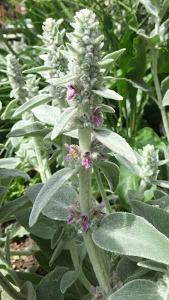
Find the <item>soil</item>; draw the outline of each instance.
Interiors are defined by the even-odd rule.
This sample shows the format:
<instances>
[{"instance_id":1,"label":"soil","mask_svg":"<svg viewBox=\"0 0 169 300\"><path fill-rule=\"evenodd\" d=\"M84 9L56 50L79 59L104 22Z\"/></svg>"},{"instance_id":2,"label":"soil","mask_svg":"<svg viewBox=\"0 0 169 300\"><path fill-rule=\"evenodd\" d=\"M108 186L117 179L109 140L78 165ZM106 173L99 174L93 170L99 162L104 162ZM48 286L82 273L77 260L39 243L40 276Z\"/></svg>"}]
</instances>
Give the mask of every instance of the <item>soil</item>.
<instances>
[{"instance_id":1,"label":"soil","mask_svg":"<svg viewBox=\"0 0 169 300\"><path fill-rule=\"evenodd\" d=\"M18 255L13 255L12 257L11 255L11 260L12 266L15 271L22 271L29 270L33 268L34 270L38 269L39 266L37 261L36 260L33 255L23 255L19 257ZM21 251L26 250L32 247L34 243L32 239L30 237L26 237L18 240L11 243L10 248L11 251Z\"/></svg>"}]
</instances>

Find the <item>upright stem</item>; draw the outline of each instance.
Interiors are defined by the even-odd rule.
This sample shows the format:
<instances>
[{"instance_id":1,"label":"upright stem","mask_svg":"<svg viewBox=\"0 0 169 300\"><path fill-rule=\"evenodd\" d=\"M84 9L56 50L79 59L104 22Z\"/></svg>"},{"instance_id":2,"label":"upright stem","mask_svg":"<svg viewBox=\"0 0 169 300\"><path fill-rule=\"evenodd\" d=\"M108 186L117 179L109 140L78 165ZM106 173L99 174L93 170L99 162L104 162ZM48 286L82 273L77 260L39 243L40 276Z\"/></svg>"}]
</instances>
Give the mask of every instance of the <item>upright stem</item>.
<instances>
[{"instance_id":1,"label":"upright stem","mask_svg":"<svg viewBox=\"0 0 169 300\"><path fill-rule=\"evenodd\" d=\"M78 277L81 282L87 290L91 293L92 293L92 289L94 288L88 280L83 272L79 262L79 259L77 251L77 247L74 241L73 240L69 243L69 247L72 260L75 270L79 273L79 277Z\"/></svg>"},{"instance_id":2,"label":"upright stem","mask_svg":"<svg viewBox=\"0 0 169 300\"><path fill-rule=\"evenodd\" d=\"M108 269L106 267L104 254L101 249L98 248L94 243L92 239L91 231L89 230L83 235L86 248L97 279L99 284L104 291L108 294L110 293L111 289ZM90 216L91 189L91 170L81 169L79 173L79 184L80 203L81 213ZM79 144L82 155L86 152L90 152L91 142L91 133L90 129L79 129Z\"/></svg>"},{"instance_id":3,"label":"upright stem","mask_svg":"<svg viewBox=\"0 0 169 300\"><path fill-rule=\"evenodd\" d=\"M162 100L163 99L161 91L160 84L158 76L158 59L159 53L158 49L154 49L152 54L152 73L155 87L158 103L162 118L163 123L166 136L168 141L169 141L169 126L168 117L165 108L163 107ZM156 28L157 34L159 30L159 25L157 22Z\"/></svg>"}]
</instances>

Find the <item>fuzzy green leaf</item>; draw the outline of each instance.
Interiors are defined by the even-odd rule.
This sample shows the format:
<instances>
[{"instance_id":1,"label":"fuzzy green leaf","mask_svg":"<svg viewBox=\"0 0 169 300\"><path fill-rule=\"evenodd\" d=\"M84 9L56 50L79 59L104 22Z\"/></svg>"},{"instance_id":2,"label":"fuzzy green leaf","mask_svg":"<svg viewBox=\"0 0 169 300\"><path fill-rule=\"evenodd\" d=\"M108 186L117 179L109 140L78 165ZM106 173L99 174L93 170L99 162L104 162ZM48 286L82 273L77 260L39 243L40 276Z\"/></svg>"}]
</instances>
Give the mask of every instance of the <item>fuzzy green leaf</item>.
<instances>
[{"instance_id":1,"label":"fuzzy green leaf","mask_svg":"<svg viewBox=\"0 0 169 300\"><path fill-rule=\"evenodd\" d=\"M111 99L119 101L123 100L123 97L119 95L119 94L112 90L108 89L104 88L106 89L96 90L92 90L95 94L100 96L104 98Z\"/></svg>"},{"instance_id":2,"label":"fuzzy green leaf","mask_svg":"<svg viewBox=\"0 0 169 300\"><path fill-rule=\"evenodd\" d=\"M108 300L162 300L162 297L159 295L156 284L153 282L148 280L138 279L139 280L134 280L126 284L112 295L108 297Z\"/></svg>"},{"instance_id":3,"label":"fuzzy green leaf","mask_svg":"<svg viewBox=\"0 0 169 300\"><path fill-rule=\"evenodd\" d=\"M168 106L169 104L169 89L168 89L165 94L163 98L163 106Z\"/></svg>"},{"instance_id":4,"label":"fuzzy green leaf","mask_svg":"<svg viewBox=\"0 0 169 300\"><path fill-rule=\"evenodd\" d=\"M0 168L0 179L13 178L18 177L22 178L26 180L30 180L29 174L28 176L24 171L23 171L16 169L5 169L1 168L3 169Z\"/></svg>"},{"instance_id":5,"label":"fuzzy green leaf","mask_svg":"<svg viewBox=\"0 0 169 300\"><path fill-rule=\"evenodd\" d=\"M69 108L65 110L59 117L56 121L51 135L51 139L53 140L60 134L61 134L64 129L74 117L75 116L77 112L77 108Z\"/></svg>"},{"instance_id":6,"label":"fuzzy green leaf","mask_svg":"<svg viewBox=\"0 0 169 300\"><path fill-rule=\"evenodd\" d=\"M126 50L126 48L123 48L121 49L108 54L106 56L105 55L103 59L105 60L109 59L113 59L113 61L116 61Z\"/></svg>"},{"instance_id":7,"label":"fuzzy green leaf","mask_svg":"<svg viewBox=\"0 0 169 300\"><path fill-rule=\"evenodd\" d=\"M48 129L44 127L44 125L39 122L34 122L30 124L19 129L13 130L6 136L9 137L15 137L26 136L24 137L33 136L38 136L42 135L42 136L46 134L48 131Z\"/></svg>"},{"instance_id":8,"label":"fuzzy green leaf","mask_svg":"<svg viewBox=\"0 0 169 300\"><path fill-rule=\"evenodd\" d=\"M47 82L48 82L53 85L58 86L64 86L64 85L72 82L76 77L71 75L66 75L66 76L59 78L52 78L47 80Z\"/></svg>"},{"instance_id":9,"label":"fuzzy green leaf","mask_svg":"<svg viewBox=\"0 0 169 300\"><path fill-rule=\"evenodd\" d=\"M62 293L64 294L69 287L72 286L73 283L77 280L78 276L78 272L74 271L69 271L65 273L62 278L60 284L60 288Z\"/></svg>"},{"instance_id":10,"label":"fuzzy green leaf","mask_svg":"<svg viewBox=\"0 0 169 300\"><path fill-rule=\"evenodd\" d=\"M56 220L66 221L67 219L68 207L75 203L77 200L77 194L76 192L71 186L67 185L63 185L54 195L47 204L42 211L42 213L46 216L51 219Z\"/></svg>"},{"instance_id":11,"label":"fuzzy green leaf","mask_svg":"<svg viewBox=\"0 0 169 300\"><path fill-rule=\"evenodd\" d=\"M39 216L43 209L47 204L53 197L62 185L76 173L77 171L76 169L66 168L60 170L54 174L52 176L48 181L42 188L38 194L33 205L32 211L30 217L30 222L29 220L30 226L33 226L36 222Z\"/></svg>"},{"instance_id":12,"label":"fuzzy green leaf","mask_svg":"<svg viewBox=\"0 0 169 300\"><path fill-rule=\"evenodd\" d=\"M17 117L24 113L24 112L29 111L35 107L48 102L51 100L51 96L48 94L40 94L27 101L18 108L13 115L13 117Z\"/></svg>"},{"instance_id":13,"label":"fuzzy green leaf","mask_svg":"<svg viewBox=\"0 0 169 300\"><path fill-rule=\"evenodd\" d=\"M101 104L102 110L103 112L110 113L115 113L115 111L113 107L103 104Z\"/></svg>"},{"instance_id":14,"label":"fuzzy green leaf","mask_svg":"<svg viewBox=\"0 0 169 300\"><path fill-rule=\"evenodd\" d=\"M59 117L60 113L61 113L59 108L57 107L53 107L49 105L41 105L31 110L36 118L43 123L49 125L54 125Z\"/></svg>"},{"instance_id":15,"label":"fuzzy green leaf","mask_svg":"<svg viewBox=\"0 0 169 300\"><path fill-rule=\"evenodd\" d=\"M168 223L169 225L169 213L166 211L162 209L145 203L140 201L134 200L133 199L130 203L132 210L133 213L144 218L149 222L162 233L168 237L169 239Z\"/></svg>"},{"instance_id":16,"label":"fuzzy green leaf","mask_svg":"<svg viewBox=\"0 0 169 300\"><path fill-rule=\"evenodd\" d=\"M119 180L119 167L115 164L109 161L101 161L97 163L97 166L102 172L106 178L108 183L111 190L115 190L118 184Z\"/></svg>"},{"instance_id":17,"label":"fuzzy green leaf","mask_svg":"<svg viewBox=\"0 0 169 300\"><path fill-rule=\"evenodd\" d=\"M0 169L4 168L5 169L15 169L21 162L22 161L18 158L10 157L6 158L1 158L0 161Z\"/></svg>"},{"instance_id":18,"label":"fuzzy green leaf","mask_svg":"<svg viewBox=\"0 0 169 300\"><path fill-rule=\"evenodd\" d=\"M160 1L158 0L140 0L140 4L141 2L145 7L148 13L149 13L155 17L158 17L160 5Z\"/></svg>"},{"instance_id":19,"label":"fuzzy green leaf","mask_svg":"<svg viewBox=\"0 0 169 300\"><path fill-rule=\"evenodd\" d=\"M109 215L102 220L99 227L93 232L93 240L99 247L108 251L118 253L123 255L136 256L145 258L169 265L169 254L168 250L169 246L169 239L155 228L152 224L148 223L148 221L141 217L128 213L121 212L117 212Z\"/></svg>"},{"instance_id":20,"label":"fuzzy green leaf","mask_svg":"<svg viewBox=\"0 0 169 300\"><path fill-rule=\"evenodd\" d=\"M104 145L112 151L120 155L129 161L133 164L137 164L137 160L133 150L132 149L126 141L126 140L119 135L118 134L106 129L98 129L100 130L95 130L94 134L97 139Z\"/></svg>"}]
</instances>

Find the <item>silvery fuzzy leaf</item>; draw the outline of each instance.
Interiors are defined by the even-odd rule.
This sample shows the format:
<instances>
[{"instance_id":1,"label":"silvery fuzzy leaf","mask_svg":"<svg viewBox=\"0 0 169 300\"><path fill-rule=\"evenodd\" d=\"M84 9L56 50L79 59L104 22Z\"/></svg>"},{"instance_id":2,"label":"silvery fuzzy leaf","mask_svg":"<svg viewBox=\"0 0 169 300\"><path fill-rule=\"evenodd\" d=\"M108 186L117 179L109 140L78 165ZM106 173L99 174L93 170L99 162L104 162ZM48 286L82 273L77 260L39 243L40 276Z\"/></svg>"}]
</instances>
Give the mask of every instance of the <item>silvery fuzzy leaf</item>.
<instances>
[{"instance_id":1,"label":"silvery fuzzy leaf","mask_svg":"<svg viewBox=\"0 0 169 300\"><path fill-rule=\"evenodd\" d=\"M18 158L10 157L6 158L1 158L0 161L0 169L15 169L21 162L22 161Z\"/></svg>"},{"instance_id":2,"label":"silvery fuzzy leaf","mask_svg":"<svg viewBox=\"0 0 169 300\"><path fill-rule=\"evenodd\" d=\"M113 63L115 61L111 58L107 59L109 58L105 59L102 59L99 63L100 68L101 67L105 67Z\"/></svg>"},{"instance_id":3,"label":"silvery fuzzy leaf","mask_svg":"<svg viewBox=\"0 0 169 300\"><path fill-rule=\"evenodd\" d=\"M149 13L155 17L157 18L159 13L160 3L160 1L158 0L140 0L140 4L141 2L145 7L148 13Z\"/></svg>"},{"instance_id":4,"label":"silvery fuzzy leaf","mask_svg":"<svg viewBox=\"0 0 169 300\"><path fill-rule=\"evenodd\" d=\"M36 118L43 123L49 125L54 125L56 121L59 117L61 112L60 108L51 106L49 105L41 105L31 110Z\"/></svg>"},{"instance_id":5,"label":"silvery fuzzy leaf","mask_svg":"<svg viewBox=\"0 0 169 300\"><path fill-rule=\"evenodd\" d=\"M163 106L168 106L169 104L169 89L168 89L165 94L162 101L163 101Z\"/></svg>"},{"instance_id":6,"label":"silvery fuzzy leaf","mask_svg":"<svg viewBox=\"0 0 169 300\"><path fill-rule=\"evenodd\" d=\"M6 221L12 216L13 216L15 212L20 211L26 207L28 207L30 203L29 202L28 198L25 196L23 196L19 198L9 202L2 206L0 210L0 222L2 223Z\"/></svg>"},{"instance_id":7,"label":"silvery fuzzy leaf","mask_svg":"<svg viewBox=\"0 0 169 300\"><path fill-rule=\"evenodd\" d=\"M1 119L4 120L11 118L12 115L15 108L16 108L18 101L19 100L13 99L15 100L11 100L7 105L5 108L5 109L2 115L1 114Z\"/></svg>"},{"instance_id":8,"label":"silvery fuzzy leaf","mask_svg":"<svg viewBox=\"0 0 169 300\"><path fill-rule=\"evenodd\" d=\"M60 288L60 282L61 278L63 275L67 270L67 268L65 267L57 267L49 273L46 276L45 275L37 286L36 292L38 296L38 299L43 300L64 300L64 295L61 293Z\"/></svg>"},{"instance_id":9,"label":"silvery fuzzy leaf","mask_svg":"<svg viewBox=\"0 0 169 300\"><path fill-rule=\"evenodd\" d=\"M62 278L60 284L60 289L63 294L65 293L68 288L72 286L74 282L78 279L78 272L76 271L69 271L65 273Z\"/></svg>"},{"instance_id":10,"label":"silvery fuzzy leaf","mask_svg":"<svg viewBox=\"0 0 169 300\"><path fill-rule=\"evenodd\" d=\"M51 95L47 94L40 94L36 96L29 100L23 104L17 109L13 115L13 117L17 117L27 111L29 111L35 107L36 107L40 105L44 104L50 101L51 99Z\"/></svg>"},{"instance_id":11,"label":"silvery fuzzy leaf","mask_svg":"<svg viewBox=\"0 0 169 300\"><path fill-rule=\"evenodd\" d=\"M26 281L23 286L21 292L22 293L24 294L27 300L37 300L36 292L34 287L32 283L30 281Z\"/></svg>"},{"instance_id":12,"label":"silvery fuzzy leaf","mask_svg":"<svg viewBox=\"0 0 169 300\"><path fill-rule=\"evenodd\" d=\"M29 175L28 175L23 171L16 169L6 169L0 168L0 179L4 179L11 178L20 177L26 180L26 181L30 180L30 179Z\"/></svg>"},{"instance_id":13,"label":"silvery fuzzy leaf","mask_svg":"<svg viewBox=\"0 0 169 300\"><path fill-rule=\"evenodd\" d=\"M103 57L103 60L112 59L114 60L112 61L116 61L126 50L126 48L123 48L121 49L108 54Z\"/></svg>"},{"instance_id":14,"label":"silvery fuzzy leaf","mask_svg":"<svg viewBox=\"0 0 169 300\"><path fill-rule=\"evenodd\" d=\"M160 272L165 273L167 270L166 266L163 264L159 263L149 260L144 260L146 261L141 261L137 263L137 265L147 269L156 271Z\"/></svg>"},{"instance_id":15,"label":"silvery fuzzy leaf","mask_svg":"<svg viewBox=\"0 0 169 300\"><path fill-rule=\"evenodd\" d=\"M168 265L169 263L169 254L168 250L169 246L169 239L159 231L151 224L143 218L130 213L121 212L117 212L109 215L104 218L101 222L99 226L93 233L93 240L96 245L105 250L123 255L127 255L132 256L145 258Z\"/></svg>"},{"instance_id":16,"label":"silvery fuzzy leaf","mask_svg":"<svg viewBox=\"0 0 169 300\"><path fill-rule=\"evenodd\" d=\"M58 190L57 191L50 200L47 205L43 208L42 213L43 214L49 218L54 220L67 221L68 209L68 207L74 204L77 200L77 194L75 190L70 186L66 184L65 184Z\"/></svg>"},{"instance_id":17,"label":"silvery fuzzy leaf","mask_svg":"<svg viewBox=\"0 0 169 300\"><path fill-rule=\"evenodd\" d=\"M75 78L76 80L76 77L71 75L65 75L64 77L56 78L52 78L47 80L47 82L48 82L53 85L58 86L60 86L71 83Z\"/></svg>"},{"instance_id":18,"label":"silvery fuzzy leaf","mask_svg":"<svg viewBox=\"0 0 169 300\"><path fill-rule=\"evenodd\" d=\"M100 161L96 163L96 167L98 167L104 175L107 180L108 183L111 190L114 191L116 188L118 184L119 180L119 167L115 164L113 162L107 161Z\"/></svg>"},{"instance_id":19,"label":"silvery fuzzy leaf","mask_svg":"<svg viewBox=\"0 0 169 300\"><path fill-rule=\"evenodd\" d=\"M163 209L159 208L149 204L143 202L141 201L133 200L129 202L133 213L144 218L150 223L163 234L169 238L169 233L167 224L169 223L169 213Z\"/></svg>"},{"instance_id":20,"label":"silvery fuzzy leaf","mask_svg":"<svg viewBox=\"0 0 169 300\"><path fill-rule=\"evenodd\" d=\"M102 111L108 113L115 113L115 111L113 107L103 104L99 105L102 107Z\"/></svg>"},{"instance_id":21,"label":"silvery fuzzy leaf","mask_svg":"<svg viewBox=\"0 0 169 300\"><path fill-rule=\"evenodd\" d=\"M123 97L119 95L119 94L112 90L108 89L105 88L104 90L104 88L100 90L93 90L91 91L95 93L95 94L100 96L104 98L111 99L119 101L123 100Z\"/></svg>"},{"instance_id":22,"label":"silvery fuzzy leaf","mask_svg":"<svg viewBox=\"0 0 169 300\"><path fill-rule=\"evenodd\" d=\"M73 138L78 139L78 130L76 129L74 130L73 130L66 132L63 133L64 135L69 136Z\"/></svg>"},{"instance_id":23,"label":"silvery fuzzy leaf","mask_svg":"<svg viewBox=\"0 0 169 300\"><path fill-rule=\"evenodd\" d=\"M115 293L108 297L108 300L153 300L162 300L162 298L158 292L157 286L153 281L141 279L136 279L138 280L134 280L126 284L121 288L115 292Z\"/></svg>"},{"instance_id":24,"label":"silvery fuzzy leaf","mask_svg":"<svg viewBox=\"0 0 169 300\"><path fill-rule=\"evenodd\" d=\"M29 74L38 73L44 71L50 71L54 69L54 68L49 67L45 66L38 66L40 67L36 67L26 70L23 71L24 74Z\"/></svg>"},{"instance_id":25,"label":"silvery fuzzy leaf","mask_svg":"<svg viewBox=\"0 0 169 300\"><path fill-rule=\"evenodd\" d=\"M134 152L130 146L126 141L126 140L116 133L113 132L107 129L97 129L99 130L95 130L94 133L95 137L104 145L112 151L118 154L123 157L130 162L135 165L137 165L137 160Z\"/></svg>"},{"instance_id":26,"label":"silvery fuzzy leaf","mask_svg":"<svg viewBox=\"0 0 169 300\"><path fill-rule=\"evenodd\" d=\"M78 170L69 168L65 168L60 170L51 176L51 177L47 182L42 188L38 194L33 205L32 211L30 217L30 221L29 219L30 226L33 226L36 222L39 216L43 209L56 193L64 183L68 180L74 175L75 175L77 171Z\"/></svg>"},{"instance_id":27,"label":"silvery fuzzy leaf","mask_svg":"<svg viewBox=\"0 0 169 300\"><path fill-rule=\"evenodd\" d=\"M53 140L60 134L61 134L64 129L68 124L75 116L78 110L78 108L67 108L62 114L61 113L59 117L56 121L51 135L51 139Z\"/></svg>"},{"instance_id":28,"label":"silvery fuzzy leaf","mask_svg":"<svg viewBox=\"0 0 169 300\"><path fill-rule=\"evenodd\" d=\"M48 130L44 125L39 122L34 122L30 124L22 127L22 128L14 130L13 130L6 136L9 137L18 137L22 136L26 137L31 136L44 136L48 131Z\"/></svg>"},{"instance_id":29,"label":"silvery fuzzy leaf","mask_svg":"<svg viewBox=\"0 0 169 300\"><path fill-rule=\"evenodd\" d=\"M169 189L169 181L163 180L153 180L152 183L164 188Z\"/></svg>"}]
</instances>

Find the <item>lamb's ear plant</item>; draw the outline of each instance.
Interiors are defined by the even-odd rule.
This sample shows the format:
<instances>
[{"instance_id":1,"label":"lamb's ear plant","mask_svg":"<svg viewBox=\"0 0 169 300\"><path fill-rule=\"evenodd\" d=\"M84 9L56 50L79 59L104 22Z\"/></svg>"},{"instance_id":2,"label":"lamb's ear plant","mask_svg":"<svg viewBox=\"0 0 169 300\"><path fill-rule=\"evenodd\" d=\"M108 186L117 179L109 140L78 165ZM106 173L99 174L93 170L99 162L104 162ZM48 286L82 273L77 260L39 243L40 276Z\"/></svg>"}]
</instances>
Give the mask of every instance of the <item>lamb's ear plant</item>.
<instances>
[{"instance_id":1,"label":"lamb's ear plant","mask_svg":"<svg viewBox=\"0 0 169 300\"><path fill-rule=\"evenodd\" d=\"M37 260L41 262L48 274L42 278L36 278L37 283L28 277L29 282L23 286L11 268L10 260L9 235L5 247L6 253L2 252L6 270L10 276L13 284L18 285L20 292L16 291L12 284L7 282L6 278L0 275L0 282L9 295L15 299L60 300L66 299L119 300L149 300L167 300L169 293L169 277L168 273L169 257L169 235L168 230L169 214L168 210L169 202L168 195L163 190L159 190L155 187L169 188L168 182L158 179L160 166L168 162L168 160L160 161L158 152L153 145L147 145L137 152L133 151L125 139L115 132L106 128L104 121L105 113L114 114L113 101L123 101L122 97L116 92L107 87L107 81L111 80L108 71L109 67L124 50L108 54L104 53L104 36L100 33L99 24L95 14L87 8L77 12L71 25L73 29L71 33L67 33L68 43L64 44L65 36L65 30L60 30L61 20L47 19L43 25L41 57L45 65L23 71L17 59L13 56L9 55L7 59L7 70L12 89L11 95L15 102L8 112L11 116L15 105L18 106L12 117L21 117L9 134L9 138L22 138L22 144L31 143L32 149L31 155L26 145L25 153L20 147L16 152L16 159L0 159L0 175L10 177L18 176L29 179L25 173L16 168L26 154L27 162L33 155L32 167L39 172L42 182L28 188L25 195L11 203L6 204L0 211L0 221L6 221L12 216L29 231L32 239L36 241L39 247L36 253ZM144 203L144 197L135 199L136 193L129 199L128 208L131 212L115 211L112 201L114 193L119 181L119 166L122 164L138 176L138 193L144 194L148 186L155 186L154 197L154 202ZM51 161L56 162L56 154L51 152L49 157L46 148L46 141L51 147L64 142L65 167L51 174L49 163L55 168ZM98 187L101 196L100 203L95 199L92 187L93 180ZM0 192L6 193L3 177L0 181ZM113 276L115 270L121 282L116 285ZM112 107L104 104L105 98L112 100ZM39 80L46 86L39 91ZM42 80L33 75L31 73L41 74ZM78 294L71 287L78 286ZM109 189L104 188L108 183ZM109 155L113 152L113 158Z\"/></svg>"},{"instance_id":2,"label":"lamb's ear plant","mask_svg":"<svg viewBox=\"0 0 169 300\"><path fill-rule=\"evenodd\" d=\"M67 50L63 51L68 60L68 72L66 76L62 78L54 78L47 80L52 84L60 86L67 86L67 102L69 107L64 110L59 119L56 120L51 136L52 140L69 128L78 129L78 133L79 145L65 145L68 153L65 159L69 162L68 167L55 173L43 187L35 200L30 217L30 226L34 225L38 218L41 212L45 213L45 207L53 198L64 183L74 175L78 173L79 183L79 204L70 205L67 210L68 218L68 223L75 227L78 225L83 237L86 249L88 254L100 288L96 288L94 297L98 297L97 293L102 294L102 299L111 293L110 258L105 252L96 245L92 237L95 228L94 224L98 219L94 217L96 209L100 215L102 210L96 201L92 199L91 188L91 177L93 168L105 205L105 210L109 215L112 211L111 206L105 192L100 174L99 168L100 160L107 162L103 147L107 148L120 155L127 161L133 164L137 165L137 160L133 151L124 139L114 132L108 130L103 127L103 115L104 111L103 98L107 98L117 100L122 100L122 97L115 92L105 87L104 83L106 79L106 66L113 62L113 54L107 55L103 54L104 38L99 31L99 25L94 13L86 9L77 13L72 24L74 31L67 35L70 41L67 45ZM70 252L75 265L75 271L79 268L75 262L75 258L77 254L75 251L76 245L70 245Z\"/></svg>"},{"instance_id":3,"label":"lamb's ear plant","mask_svg":"<svg viewBox=\"0 0 169 300\"><path fill-rule=\"evenodd\" d=\"M13 127L9 135L8 136L13 138L27 136L32 136L28 143L32 143L32 147L36 157L37 163L34 164L40 174L42 182L45 182L49 177L51 173L50 170L45 153L45 148L43 144L43 138L44 132L43 134L44 127L36 121L32 113L23 111L21 114L22 120L17 122ZM36 75L30 75L25 78L22 73L21 65L19 63L18 59L10 53L7 57L7 72L10 83L12 88L11 97L14 97L18 104L25 105L30 102L33 97L37 95L38 91L38 87L39 79L36 78ZM35 135L37 131L38 135ZM27 145L28 149L30 147Z\"/></svg>"}]
</instances>

